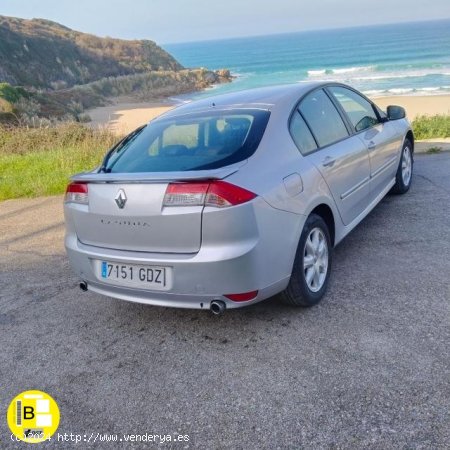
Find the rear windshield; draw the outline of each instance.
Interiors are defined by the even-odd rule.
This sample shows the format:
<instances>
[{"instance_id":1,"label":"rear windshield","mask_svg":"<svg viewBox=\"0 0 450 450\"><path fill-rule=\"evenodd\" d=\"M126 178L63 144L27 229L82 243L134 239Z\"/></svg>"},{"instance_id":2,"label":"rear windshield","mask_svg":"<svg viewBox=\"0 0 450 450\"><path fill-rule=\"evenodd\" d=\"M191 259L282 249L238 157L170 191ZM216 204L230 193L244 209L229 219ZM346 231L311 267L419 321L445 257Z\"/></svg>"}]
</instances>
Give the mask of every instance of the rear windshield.
<instances>
[{"instance_id":1,"label":"rear windshield","mask_svg":"<svg viewBox=\"0 0 450 450\"><path fill-rule=\"evenodd\" d=\"M262 138L270 115L269 111L247 109L227 111L211 111L166 119L156 120L137 130L126 138L112 151L103 168L103 171L117 173L183 171L215 169L241 161L251 156L256 150Z\"/></svg>"}]
</instances>

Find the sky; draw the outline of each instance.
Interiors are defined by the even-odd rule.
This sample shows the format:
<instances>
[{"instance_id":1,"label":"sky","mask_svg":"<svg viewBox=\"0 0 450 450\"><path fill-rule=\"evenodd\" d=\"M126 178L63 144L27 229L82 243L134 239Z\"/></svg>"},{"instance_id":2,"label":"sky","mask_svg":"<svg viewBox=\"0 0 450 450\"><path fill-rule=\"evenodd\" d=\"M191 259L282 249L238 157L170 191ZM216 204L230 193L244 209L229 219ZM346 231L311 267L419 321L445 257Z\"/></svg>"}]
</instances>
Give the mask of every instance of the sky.
<instances>
[{"instance_id":1,"label":"sky","mask_svg":"<svg viewBox=\"0 0 450 450\"><path fill-rule=\"evenodd\" d=\"M151 39L160 44L221 39L236 37L272 34L318 29L339 28L377 24L441 19L450 17L450 0L268 0L90 0L0 0L0 15L28 18L43 18L53 20L76 30L98 35L129 39Z\"/></svg>"}]
</instances>

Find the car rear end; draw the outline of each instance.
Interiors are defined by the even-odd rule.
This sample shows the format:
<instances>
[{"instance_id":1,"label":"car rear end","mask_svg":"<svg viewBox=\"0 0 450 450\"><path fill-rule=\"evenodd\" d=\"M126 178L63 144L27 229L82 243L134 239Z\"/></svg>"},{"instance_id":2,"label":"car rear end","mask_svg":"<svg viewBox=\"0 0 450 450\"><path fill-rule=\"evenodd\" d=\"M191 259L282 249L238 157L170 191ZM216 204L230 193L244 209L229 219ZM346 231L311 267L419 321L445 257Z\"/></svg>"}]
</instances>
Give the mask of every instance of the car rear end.
<instances>
[{"instance_id":1,"label":"car rear end","mask_svg":"<svg viewBox=\"0 0 450 450\"><path fill-rule=\"evenodd\" d=\"M100 170L74 177L68 187L65 201L66 235L65 243L70 262L81 281L82 287L98 293L126 300L163 306L208 309L213 305L235 308L267 298L285 288L288 278L268 269L267 256L275 231L274 224L284 220L285 215L271 207L259 194L233 182L233 174L246 169L246 161L257 150L270 116L268 110L242 109L196 113L155 121L127 138L108 154Z\"/></svg>"}]
</instances>

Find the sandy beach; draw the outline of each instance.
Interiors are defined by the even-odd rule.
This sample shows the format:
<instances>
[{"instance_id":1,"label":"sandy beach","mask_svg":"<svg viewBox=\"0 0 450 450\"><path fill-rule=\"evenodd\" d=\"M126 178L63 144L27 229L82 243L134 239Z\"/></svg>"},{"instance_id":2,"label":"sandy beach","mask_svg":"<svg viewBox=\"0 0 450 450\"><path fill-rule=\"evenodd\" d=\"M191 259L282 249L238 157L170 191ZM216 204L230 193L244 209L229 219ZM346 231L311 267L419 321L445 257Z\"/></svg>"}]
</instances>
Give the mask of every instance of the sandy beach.
<instances>
[{"instance_id":1,"label":"sandy beach","mask_svg":"<svg viewBox=\"0 0 450 450\"><path fill-rule=\"evenodd\" d=\"M450 114L450 95L431 95L429 96L403 96L381 97L372 99L378 106L384 109L389 105L399 105L404 107L410 120L414 120L417 116L424 115Z\"/></svg>"},{"instance_id":2,"label":"sandy beach","mask_svg":"<svg viewBox=\"0 0 450 450\"><path fill-rule=\"evenodd\" d=\"M145 123L173 108L178 105L168 100L158 101L141 103L135 102L118 102L117 104L96 108L87 112L92 119L91 126L106 126L119 135L123 135L130 132ZM405 107L409 118L412 120L419 115L450 114L450 95L437 95L433 96L403 96L383 97L373 98L374 102L384 109L389 105L399 105Z\"/></svg>"},{"instance_id":3,"label":"sandy beach","mask_svg":"<svg viewBox=\"0 0 450 450\"><path fill-rule=\"evenodd\" d=\"M132 131L141 125L153 119L176 106L178 104L168 101L141 102L120 102L116 104L97 108L87 111L92 120L89 125L95 127L101 127L105 126L119 135L125 135Z\"/></svg>"}]
</instances>

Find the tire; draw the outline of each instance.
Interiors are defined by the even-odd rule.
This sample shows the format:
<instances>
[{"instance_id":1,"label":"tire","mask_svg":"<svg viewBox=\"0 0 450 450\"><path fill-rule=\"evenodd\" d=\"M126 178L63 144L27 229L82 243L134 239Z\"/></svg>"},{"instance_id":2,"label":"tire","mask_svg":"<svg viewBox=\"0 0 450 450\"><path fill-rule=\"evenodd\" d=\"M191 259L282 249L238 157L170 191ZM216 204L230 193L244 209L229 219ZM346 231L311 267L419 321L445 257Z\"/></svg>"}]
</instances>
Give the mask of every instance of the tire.
<instances>
[{"instance_id":1,"label":"tire","mask_svg":"<svg viewBox=\"0 0 450 450\"><path fill-rule=\"evenodd\" d=\"M412 146L411 142L407 139L405 139L403 146L398 168L396 175L396 181L393 187L390 192L394 194L405 194L409 189L411 185L413 172L413 163L414 165L413 157Z\"/></svg>"},{"instance_id":2,"label":"tire","mask_svg":"<svg viewBox=\"0 0 450 450\"><path fill-rule=\"evenodd\" d=\"M311 214L306 221L299 241L290 281L286 289L280 293L282 301L289 305L294 306L310 307L319 303L326 291L331 269L332 253L332 249L329 230L324 220L319 216L315 214ZM319 256L322 241L326 246L326 256ZM317 247L318 253L312 251L313 244L317 241L311 239L318 236L319 239ZM311 280L312 285L308 283L307 276L310 277L311 269L317 274L317 281L315 274ZM320 265L326 261L326 271ZM305 263L309 261L310 268L305 267ZM309 258L314 254L313 259ZM313 260L315 263L311 264Z\"/></svg>"}]
</instances>

